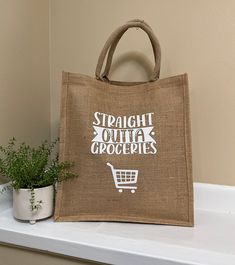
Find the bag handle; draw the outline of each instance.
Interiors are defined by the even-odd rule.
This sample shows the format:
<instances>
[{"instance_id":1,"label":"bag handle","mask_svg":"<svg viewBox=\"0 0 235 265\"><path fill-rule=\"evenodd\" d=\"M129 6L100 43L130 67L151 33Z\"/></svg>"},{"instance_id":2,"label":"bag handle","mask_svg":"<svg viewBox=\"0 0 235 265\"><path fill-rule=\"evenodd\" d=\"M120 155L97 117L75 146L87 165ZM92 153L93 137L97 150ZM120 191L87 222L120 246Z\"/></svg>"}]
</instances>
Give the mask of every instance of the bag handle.
<instances>
[{"instance_id":1,"label":"bag handle","mask_svg":"<svg viewBox=\"0 0 235 265\"><path fill-rule=\"evenodd\" d=\"M107 81L108 80L107 76L109 72L111 66L113 55L117 46L118 43L125 32L130 28L137 27L135 28L140 28L147 33L151 42L153 49L155 60L155 64L152 75L150 79L150 81L154 81L159 78L160 70L161 52L159 43L150 26L145 22L141 20L136 19L131 21L130 21L120 27L112 33L106 42L103 48L99 57L96 69L96 78L103 81ZM107 54L108 53L105 70L101 75L101 73L105 58Z\"/></svg>"},{"instance_id":2,"label":"bag handle","mask_svg":"<svg viewBox=\"0 0 235 265\"><path fill-rule=\"evenodd\" d=\"M106 62L106 65L104 70L101 76L106 79L108 80L108 76L111 66L114 53L116 49L117 45L118 44L120 40L123 35L123 33L120 33L112 44L109 50ZM144 21L143 21L136 19L134 20L128 21L128 23L133 22L141 22L145 24L147 26L152 30L150 26ZM156 61L157 54L155 54L155 50L153 49L155 61ZM153 44L151 39L150 39L152 47L153 47Z\"/></svg>"}]
</instances>

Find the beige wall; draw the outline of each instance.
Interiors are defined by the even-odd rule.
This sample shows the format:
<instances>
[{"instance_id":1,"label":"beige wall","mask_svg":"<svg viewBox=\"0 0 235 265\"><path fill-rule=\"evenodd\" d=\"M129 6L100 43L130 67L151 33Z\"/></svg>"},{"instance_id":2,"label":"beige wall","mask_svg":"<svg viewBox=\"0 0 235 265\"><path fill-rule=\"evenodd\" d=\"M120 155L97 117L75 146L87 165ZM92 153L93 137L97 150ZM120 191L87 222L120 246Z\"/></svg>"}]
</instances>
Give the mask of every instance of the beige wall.
<instances>
[{"instance_id":1,"label":"beige wall","mask_svg":"<svg viewBox=\"0 0 235 265\"><path fill-rule=\"evenodd\" d=\"M235 51L235 2L231 0L222 1L218 0L199 1L187 0L153 0L141 1L121 0L117 1L103 0L99 1L89 0L0 0L0 96L0 121L1 125L0 142L4 143L12 136L33 143L40 143L42 139L49 138L51 120L51 137L57 137L58 130L61 74L61 70L84 73L93 76L99 52L108 36L117 26L130 19L139 18L146 20L153 28L160 41L162 48L162 65L161 78L182 73L188 72L190 80L192 116L193 162L195 180L204 182L235 185L235 162L235 124L234 120L235 108ZM118 47L111 75L112 79L131 80L146 80L152 65L152 50L146 37L141 31L131 30L125 36ZM141 67L141 63L146 65L147 72ZM51 66L49 72L49 59Z\"/></svg>"},{"instance_id":2,"label":"beige wall","mask_svg":"<svg viewBox=\"0 0 235 265\"><path fill-rule=\"evenodd\" d=\"M49 16L48 0L0 0L0 96L0 144L5 144L9 138L14 136L21 141L26 141L33 144L39 143L45 139L49 139L50 135L50 102L49 79L49 30L48 26Z\"/></svg>"},{"instance_id":3,"label":"beige wall","mask_svg":"<svg viewBox=\"0 0 235 265\"><path fill-rule=\"evenodd\" d=\"M161 78L188 72L190 81L191 95L193 150L193 156L194 176L196 181L224 184L235 185L235 14L235 2L231 0L201 0L197 1L191 0L151 0L141 1L121 0L117 1L103 0L99 1L89 0L51 0L51 110L52 136L57 134L59 114L59 100L61 77L61 70L84 73L93 76L98 56L102 46L110 33L118 26L127 21L134 18L141 18L151 24L160 42L162 49L162 63ZM131 30L125 36L119 46L111 77L115 79L128 80L146 80L146 74L138 62L143 61L148 65L153 56L148 40L141 31ZM142 56L140 60L136 59L135 53L126 53L130 51L141 51L147 58Z\"/></svg>"}]
</instances>

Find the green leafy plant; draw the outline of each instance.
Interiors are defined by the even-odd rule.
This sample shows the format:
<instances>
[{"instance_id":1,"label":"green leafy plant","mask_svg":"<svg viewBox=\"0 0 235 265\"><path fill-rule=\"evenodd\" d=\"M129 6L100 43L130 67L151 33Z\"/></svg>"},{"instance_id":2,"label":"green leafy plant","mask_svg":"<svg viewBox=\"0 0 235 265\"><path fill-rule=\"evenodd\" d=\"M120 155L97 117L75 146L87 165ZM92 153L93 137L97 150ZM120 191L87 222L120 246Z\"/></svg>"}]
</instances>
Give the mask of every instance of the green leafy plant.
<instances>
[{"instance_id":1,"label":"green leafy plant","mask_svg":"<svg viewBox=\"0 0 235 265\"><path fill-rule=\"evenodd\" d=\"M30 202L32 210L40 208L42 202L37 202L35 205L34 198L34 189L39 188L45 187L51 185L55 185L56 182L59 182L76 177L77 175L71 171L73 164L67 161L63 162L59 162L58 153L53 156L53 152L58 142L58 139L51 143L51 144L45 141L38 147L32 147L24 143L17 144L16 139L12 138L5 147L0 146L0 174L7 178L11 181L11 185L15 190L22 189L31 189L31 198Z\"/></svg>"},{"instance_id":2,"label":"green leafy plant","mask_svg":"<svg viewBox=\"0 0 235 265\"><path fill-rule=\"evenodd\" d=\"M40 146L36 147L31 147L27 144L23 143L17 146L15 138L11 139L6 147L0 146L0 174L8 178L12 183L12 187L17 190L21 188L28 189L32 189L39 188L51 185L61 181L76 177L76 175L69 170L73 167L73 164L69 162L59 162L58 155L57 153L54 158L51 158L52 153L59 139L50 144L45 140Z\"/></svg>"}]
</instances>

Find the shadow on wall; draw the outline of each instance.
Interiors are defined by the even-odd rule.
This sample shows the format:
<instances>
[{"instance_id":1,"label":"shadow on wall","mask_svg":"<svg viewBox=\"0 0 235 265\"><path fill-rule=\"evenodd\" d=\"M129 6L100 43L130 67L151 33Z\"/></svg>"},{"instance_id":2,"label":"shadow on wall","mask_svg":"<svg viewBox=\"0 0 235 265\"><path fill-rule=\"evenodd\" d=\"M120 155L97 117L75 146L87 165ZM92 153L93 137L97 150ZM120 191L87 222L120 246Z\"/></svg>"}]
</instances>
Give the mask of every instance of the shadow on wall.
<instances>
[{"instance_id":1,"label":"shadow on wall","mask_svg":"<svg viewBox=\"0 0 235 265\"><path fill-rule=\"evenodd\" d=\"M123 66L126 64L130 64L133 68L132 70L130 67L130 72L125 70L126 72L125 76L125 80L121 80L124 81L143 81L144 78L147 82L150 78L153 70L153 64L143 53L136 51L129 51L118 56L118 58L112 63L110 72L110 76L114 76L119 69L125 69L127 68ZM139 68L140 66L143 73L139 76L134 77L132 73L134 72L133 69L137 69ZM140 71L138 69L137 74L138 76ZM141 76L141 80L139 80L140 78ZM138 80L134 79L137 78Z\"/></svg>"}]
</instances>

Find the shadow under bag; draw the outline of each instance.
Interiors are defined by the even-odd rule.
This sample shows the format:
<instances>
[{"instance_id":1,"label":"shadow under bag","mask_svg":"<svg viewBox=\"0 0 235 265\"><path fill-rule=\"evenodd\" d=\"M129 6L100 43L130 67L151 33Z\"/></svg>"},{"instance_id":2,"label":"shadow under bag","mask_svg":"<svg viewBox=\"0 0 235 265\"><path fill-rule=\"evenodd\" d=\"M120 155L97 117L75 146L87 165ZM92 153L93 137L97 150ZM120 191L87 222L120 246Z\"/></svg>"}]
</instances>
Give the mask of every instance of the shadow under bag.
<instances>
[{"instance_id":1,"label":"shadow under bag","mask_svg":"<svg viewBox=\"0 0 235 265\"><path fill-rule=\"evenodd\" d=\"M96 72L96 78L74 73L63 72L63 80L60 133L60 161L68 160L75 164L74 170L79 176L73 180L59 184L56 198L55 221L110 221L166 224L186 226L193 226L193 192L189 105L189 95L187 74L159 79L161 53L159 43L149 25L139 20L133 20L115 30L108 39L99 57ZM148 82L125 82L111 81L107 78L111 66L113 54L120 39L127 30L134 27L140 28L147 33L153 48L155 63L153 72ZM106 64L102 73L102 67L107 55Z\"/></svg>"}]
</instances>

